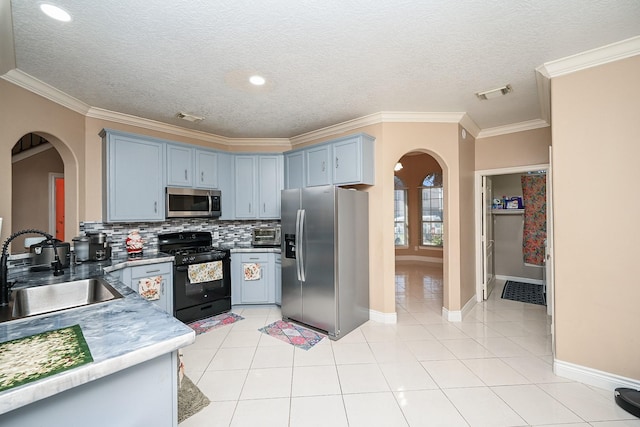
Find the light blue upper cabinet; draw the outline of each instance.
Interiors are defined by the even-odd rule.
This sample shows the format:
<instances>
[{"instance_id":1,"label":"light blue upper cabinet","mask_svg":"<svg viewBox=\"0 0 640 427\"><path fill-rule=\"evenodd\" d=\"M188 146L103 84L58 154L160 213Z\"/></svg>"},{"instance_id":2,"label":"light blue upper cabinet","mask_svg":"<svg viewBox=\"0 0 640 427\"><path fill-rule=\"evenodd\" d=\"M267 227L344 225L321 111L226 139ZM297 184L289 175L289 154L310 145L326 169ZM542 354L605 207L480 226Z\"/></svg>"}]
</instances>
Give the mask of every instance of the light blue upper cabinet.
<instances>
[{"instance_id":1,"label":"light blue upper cabinet","mask_svg":"<svg viewBox=\"0 0 640 427\"><path fill-rule=\"evenodd\" d=\"M258 212L258 218L280 218L280 209L281 191L283 187L282 182L282 155L276 155L272 156L258 156L259 177L259 190L258 195L259 199Z\"/></svg>"},{"instance_id":2,"label":"light blue upper cabinet","mask_svg":"<svg viewBox=\"0 0 640 427\"><path fill-rule=\"evenodd\" d=\"M218 154L215 152L204 150L196 149L195 154L195 169L196 173L194 181L195 188L214 189L218 188L218 171L217 158Z\"/></svg>"},{"instance_id":3,"label":"light blue upper cabinet","mask_svg":"<svg viewBox=\"0 0 640 427\"><path fill-rule=\"evenodd\" d=\"M298 188L331 184L336 185L345 185L362 184L375 185L374 146L375 138L364 133L360 133L285 153L285 188Z\"/></svg>"},{"instance_id":4,"label":"light blue upper cabinet","mask_svg":"<svg viewBox=\"0 0 640 427\"><path fill-rule=\"evenodd\" d=\"M235 155L235 190L234 194L235 218L240 219L280 219L280 193L283 187L283 155Z\"/></svg>"},{"instance_id":5,"label":"light blue upper cabinet","mask_svg":"<svg viewBox=\"0 0 640 427\"><path fill-rule=\"evenodd\" d=\"M185 146L167 145L167 184L170 186L193 187L193 149Z\"/></svg>"},{"instance_id":6,"label":"light blue upper cabinet","mask_svg":"<svg viewBox=\"0 0 640 427\"><path fill-rule=\"evenodd\" d=\"M373 146L374 138L364 134L360 134L355 136L340 140L331 144L332 149L333 173L332 181L334 185L363 184L373 185L375 183L374 170L374 155Z\"/></svg>"},{"instance_id":7,"label":"light blue upper cabinet","mask_svg":"<svg viewBox=\"0 0 640 427\"><path fill-rule=\"evenodd\" d=\"M103 181L103 220L107 222L152 221L163 221L165 216L164 199L165 144L133 135L103 130L101 134L103 141L103 170L105 175Z\"/></svg>"},{"instance_id":8,"label":"light blue upper cabinet","mask_svg":"<svg viewBox=\"0 0 640 427\"><path fill-rule=\"evenodd\" d=\"M218 188L218 176L217 153L212 151L201 149L197 149L184 145L177 145L167 144L167 185L172 186L189 187L207 189L211 189Z\"/></svg>"},{"instance_id":9,"label":"light blue upper cabinet","mask_svg":"<svg viewBox=\"0 0 640 427\"><path fill-rule=\"evenodd\" d=\"M251 155L235 156L235 218L256 218L256 206L257 202L256 191L256 156Z\"/></svg>"},{"instance_id":10,"label":"light blue upper cabinet","mask_svg":"<svg viewBox=\"0 0 640 427\"><path fill-rule=\"evenodd\" d=\"M304 188L304 151L295 151L284 154L284 175L285 179L284 188L288 189L297 188Z\"/></svg>"},{"instance_id":11,"label":"light blue upper cabinet","mask_svg":"<svg viewBox=\"0 0 640 427\"><path fill-rule=\"evenodd\" d=\"M330 157L331 151L329 145L320 145L322 146L313 147L305 150L306 186L315 186L331 184L331 172Z\"/></svg>"}]
</instances>

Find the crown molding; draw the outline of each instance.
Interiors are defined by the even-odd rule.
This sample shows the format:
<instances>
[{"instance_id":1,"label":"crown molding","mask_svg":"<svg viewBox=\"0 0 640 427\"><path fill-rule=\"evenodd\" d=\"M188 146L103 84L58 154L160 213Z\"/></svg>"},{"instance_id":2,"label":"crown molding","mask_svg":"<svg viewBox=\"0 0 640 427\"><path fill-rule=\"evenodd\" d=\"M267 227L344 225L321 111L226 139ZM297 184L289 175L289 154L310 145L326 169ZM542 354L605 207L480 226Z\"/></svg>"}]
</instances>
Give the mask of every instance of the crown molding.
<instances>
[{"instance_id":1,"label":"crown molding","mask_svg":"<svg viewBox=\"0 0 640 427\"><path fill-rule=\"evenodd\" d=\"M551 87L550 78L546 76L538 69L536 69L535 73L539 105L540 109L541 119L546 122L550 124L551 122Z\"/></svg>"},{"instance_id":2,"label":"crown molding","mask_svg":"<svg viewBox=\"0 0 640 427\"><path fill-rule=\"evenodd\" d=\"M636 36L631 38L563 58L545 63L535 70L547 78L553 78L623 59L640 54L640 36Z\"/></svg>"},{"instance_id":3,"label":"crown molding","mask_svg":"<svg viewBox=\"0 0 640 427\"><path fill-rule=\"evenodd\" d=\"M477 139L485 138L519 132L531 130L548 127L550 126L549 123L544 120L540 119L531 120L517 123L489 128L484 129L479 132Z\"/></svg>"},{"instance_id":4,"label":"crown molding","mask_svg":"<svg viewBox=\"0 0 640 427\"><path fill-rule=\"evenodd\" d=\"M465 113L463 117L462 117L460 121L460 125L467 130L467 132L471 134L475 139L477 139L481 131L481 130L475 122Z\"/></svg>"},{"instance_id":5,"label":"crown molding","mask_svg":"<svg viewBox=\"0 0 640 427\"><path fill-rule=\"evenodd\" d=\"M86 115L90 108L89 105L36 78L16 68L14 68L0 77L35 94L39 95L45 98L80 114Z\"/></svg>"},{"instance_id":6,"label":"crown molding","mask_svg":"<svg viewBox=\"0 0 640 427\"><path fill-rule=\"evenodd\" d=\"M88 117L134 126L150 130L167 133L174 135L226 146L254 146L267 145L273 147L277 147L290 149L291 145L288 138L230 138L195 130L189 129L174 125L122 113L116 112L95 107L91 107L86 115Z\"/></svg>"},{"instance_id":7,"label":"crown molding","mask_svg":"<svg viewBox=\"0 0 640 427\"><path fill-rule=\"evenodd\" d=\"M366 126L384 123L407 123L412 122L453 123L461 123L464 127L468 127L469 132L475 136L479 130L477 126L465 113L459 112L378 112L330 126L295 136L290 139L292 147L327 137L361 128Z\"/></svg>"}]
</instances>

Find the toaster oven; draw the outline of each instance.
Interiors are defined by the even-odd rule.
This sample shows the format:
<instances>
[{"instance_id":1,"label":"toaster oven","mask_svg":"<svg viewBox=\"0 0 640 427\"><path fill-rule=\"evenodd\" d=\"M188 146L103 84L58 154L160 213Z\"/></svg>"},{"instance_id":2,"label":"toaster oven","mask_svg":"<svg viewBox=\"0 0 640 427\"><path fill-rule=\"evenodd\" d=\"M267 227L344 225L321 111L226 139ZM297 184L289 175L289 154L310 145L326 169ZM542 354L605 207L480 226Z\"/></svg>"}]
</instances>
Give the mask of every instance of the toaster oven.
<instances>
[{"instance_id":1,"label":"toaster oven","mask_svg":"<svg viewBox=\"0 0 640 427\"><path fill-rule=\"evenodd\" d=\"M256 227L252 229L252 246L257 247L279 247L281 242L281 230L279 226L270 226L268 227Z\"/></svg>"}]
</instances>

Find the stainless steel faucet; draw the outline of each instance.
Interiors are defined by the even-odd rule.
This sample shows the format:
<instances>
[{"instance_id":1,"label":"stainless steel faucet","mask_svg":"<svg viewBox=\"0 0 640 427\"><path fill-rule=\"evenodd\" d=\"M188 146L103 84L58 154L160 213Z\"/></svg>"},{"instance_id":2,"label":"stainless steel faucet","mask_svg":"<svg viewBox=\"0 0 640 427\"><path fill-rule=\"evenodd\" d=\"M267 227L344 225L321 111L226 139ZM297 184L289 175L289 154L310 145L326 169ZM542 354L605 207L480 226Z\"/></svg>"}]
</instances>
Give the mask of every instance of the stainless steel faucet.
<instances>
[{"instance_id":1,"label":"stainless steel faucet","mask_svg":"<svg viewBox=\"0 0 640 427\"><path fill-rule=\"evenodd\" d=\"M57 251L56 240L49 234L39 230L33 229L28 229L26 230L18 231L7 238L3 245L0 261L0 306L4 306L8 305L9 301L10 290L12 285L8 281L8 247L12 240L21 235L26 234L39 234L45 237L47 240L52 242L55 258L52 264L54 276L59 276L65 273L64 272Z\"/></svg>"}]
</instances>

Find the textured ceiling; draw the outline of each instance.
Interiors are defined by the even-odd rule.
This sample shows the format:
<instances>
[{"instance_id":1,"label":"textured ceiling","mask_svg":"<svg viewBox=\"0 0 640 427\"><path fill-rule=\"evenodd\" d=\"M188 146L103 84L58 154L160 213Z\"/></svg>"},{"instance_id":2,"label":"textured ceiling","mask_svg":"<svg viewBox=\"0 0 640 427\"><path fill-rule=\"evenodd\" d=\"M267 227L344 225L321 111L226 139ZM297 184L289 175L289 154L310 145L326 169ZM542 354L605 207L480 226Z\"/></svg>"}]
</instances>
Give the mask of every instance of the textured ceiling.
<instances>
[{"instance_id":1,"label":"textured ceiling","mask_svg":"<svg viewBox=\"0 0 640 427\"><path fill-rule=\"evenodd\" d=\"M548 0L526 1L500 0L333 0L318 1L260 0L129 0L123 1L51 0L74 16L70 23L55 22L39 11L40 0L11 0L17 68L82 101L88 105L228 137L290 137L380 111L425 112L465 112L482 129L541 118L534 69L544 63L638 35L640 31L640 0ZM509 83L514 87L511 95L488 101L480 101L473 94ZM178 110L206 117L202 122L193 124L176 118ZM254 72L268 79L264 87L251 87L247 80Z\"/></svg>"}]
</instances>

